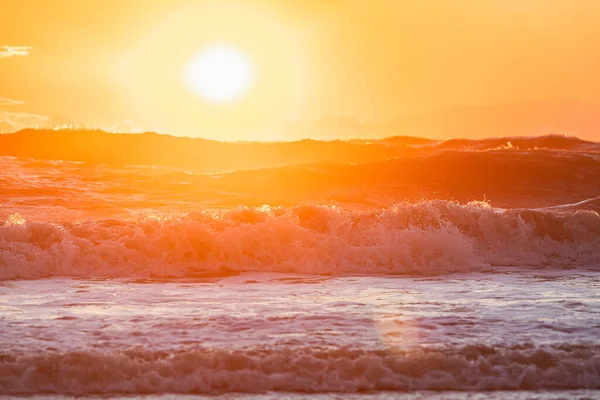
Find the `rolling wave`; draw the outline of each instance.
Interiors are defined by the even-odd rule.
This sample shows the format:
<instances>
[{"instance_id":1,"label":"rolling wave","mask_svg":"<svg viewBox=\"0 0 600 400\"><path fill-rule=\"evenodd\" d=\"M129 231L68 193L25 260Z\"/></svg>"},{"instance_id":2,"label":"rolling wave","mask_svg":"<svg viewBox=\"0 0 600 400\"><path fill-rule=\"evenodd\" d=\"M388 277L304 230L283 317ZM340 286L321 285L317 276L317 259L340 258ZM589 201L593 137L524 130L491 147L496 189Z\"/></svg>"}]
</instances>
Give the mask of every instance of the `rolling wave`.
<instances>
[{"instance_id":1,"label":"rolling wave","mask_svg":"<svg viewBox=\"0 0 600 400\"><path fill-rule=\"evenodd\" d=\"M177 137L153 133L135 134L113 134L97 130L25 130L0 136L0 156L84 162L95 164L120 165L147 165L211 171L270 168L288 165L308 164L329 162L338 163L369 162L401 157L429 155L449 150L460 151L519 150L524 151L543 150L596 153L600 152L600 144L570 136L552 135L525 137L501 137L486 139L463 139L435 140L403 136L365 140L337 140L327 141L306 139L292 142L220 142L208 140Z\"/></svg>"},{"instance_id":2,"label":"rolling wave","mask_svg":"<svg viewBox=\"0 0 600 400\"><path fill-rule=\"evenodd\" d=\"M55 393L80 395L99 394L202 393L255 392L278 391L311 393L326 392L347 393L365 391L459 390L468 391L559 389L600 389L600 352L596 345L564 345L540 347L524 346L497 348L482 345L461 348L427 349L413 351L300 348L230 350L187 349L179 352L163 352L144 349L107 353L84 351L64 353L55 352L26 355L0 354L0 393L7 394Z\"/></svg>"},{"instance_id":3,"label":"rolling wave","mask_svg":"<svg viewBox=\"0 0 600 400\"><path fill-rule=\"evenodd\" d=\"M189 276L209 272L288 272L312 274L362 274L366 275L397 274L438 274L513 266L568 268L589 267L600 264L600 216L593 210L564 211L517 209L500 210L480 202L465 204L439 200L412 204L406 203L375 211L358 211L341 208L315 206L242 208L214 211L198 211L176 217L162 218L149 216L135 220L108 219L78 223L28 222L18 215L12 215L0 229L0 279L33 279L52 276L103 277L158 276L168 277Z\"/></svg>"},{"instance_id":4,"label":"rolling wave","mask_svg":"<svg viewBox=\"0 0 600 400\"><path fill-rule=\"evenodd\" d=\"M291 207L304 203L337 204L344 207L381 208L403 201L417 202L426 199L456 200L463 202L488 199L494 206L506 208L539 208L570 204L600 212L599 202L586 200L598 197L600 181L600 154L545 150L525 151L518 150L470 151L446 151L366 162L346 163L326 162L212 173L157 167L121 167L52 161L34 161L0 157L0 202L0 220L14 213L22 214L29 220L121 218L132 210L146 212L188 212L201 208L234 208L239 205L252 206L268 205Z\"/></svg>"},{"instance_id":5,"label":"rolling wave","mask_svg":"<svg viewBox=\"0 0 600 400\"><path fill-rule=\"evenodd\" d=\"M495 150L499 149L510 150L516 150L520 149L525 150L560 150L574 152L593 152L600 151L600 144L593 142L580 139L574 136L556 134L536 136L517 136L500 138L472 139L452 139L436 142L433 147L446 149L463 150Z\"/></svg>"}]
</instances>

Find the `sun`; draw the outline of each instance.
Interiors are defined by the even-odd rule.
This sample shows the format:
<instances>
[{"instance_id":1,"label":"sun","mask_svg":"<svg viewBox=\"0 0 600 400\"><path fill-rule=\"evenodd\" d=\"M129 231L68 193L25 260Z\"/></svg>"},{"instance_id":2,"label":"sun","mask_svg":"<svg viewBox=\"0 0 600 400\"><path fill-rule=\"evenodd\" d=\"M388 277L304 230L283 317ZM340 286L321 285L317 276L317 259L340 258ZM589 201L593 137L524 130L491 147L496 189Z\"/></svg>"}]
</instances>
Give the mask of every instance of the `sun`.
<instances>
[{"instance_id":1,"label":"sun","mask_svg":"<svg viewBox=\"0 0 600 400\"><path fill-rule=\"evenodd\" d=\"M213 44L203 49L194 57L188 65L185 72L185 80L187 85L192 91L203 99L210 102L220 104L233 102L241 98L250 91L254 83L254 66L251 60L245 53L233 46L222 44Z\"/></svg>"},{"instance_id":2,"label":"sun","mask_svg":"<svg viewBox=\"0 0 600 400\"><path fill-rule=\"evenodd\" d=\"M281 126L303 114L306 109L312 110L312 103L308 101L313 93L313 65L306 52L308 44L298 32L269 7L257 6L256 2L237 0L184 1L169 12L144 35L139 35L140 42L114 63L114 74L126 88L124 92L136 114L136 125L152 127L155 131L172 133L177 135L231 141L277 140L284 139Z\"/></svg>"}]
</instances>

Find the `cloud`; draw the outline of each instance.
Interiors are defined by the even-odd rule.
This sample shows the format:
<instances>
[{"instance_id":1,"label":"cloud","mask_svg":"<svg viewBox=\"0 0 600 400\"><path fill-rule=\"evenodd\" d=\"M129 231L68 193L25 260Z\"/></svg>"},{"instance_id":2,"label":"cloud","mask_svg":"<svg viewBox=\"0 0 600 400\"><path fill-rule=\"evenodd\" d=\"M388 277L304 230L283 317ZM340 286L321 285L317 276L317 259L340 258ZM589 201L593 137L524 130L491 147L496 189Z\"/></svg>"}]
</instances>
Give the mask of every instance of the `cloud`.
<instances>
[{"instance_id":1,"label":"cloud","mask_svg":"<svg viewBox=\"0 0 600 400\"><path fill-rule=\"evenodd\" d=\"M0 133L6 130L11 131L15 131L30 127L35 127L42 123L47 122L48 117L32 113L17 111L9 111L0 109ZM16 56L28 56L32 47L27 46L0 46L0 58L6 58ZM25 101L0 97L0 107L15 106L19 106L25 104Z\"/></svg>"},{"instance_id":2,"label":"cloud","mask_svg":"<svg viewBox=\"0 0 600 400\"><path fill-rule=\"evenodd\" d=\"M86 129L84 126L72 120L66 120L62 123L56 122L62 120L54 118L51 119L46 116L29 112L8 110L7 107L24 105L26 101L0 97L0 133L5 133L14 132L28 128L53 129L57 130L64 129ZM112 125L104 130L114 133L141 133L144 131L135 125L134 121L130 120L123 120ZM94 129L102 129L102 127L98 127Z\"/></svg>"},{"instance_id":3,"label":"cloud","mask_svg":"<svg viewBox=\"0 0 600 400\"><path fill-rule=\"evenodd\" d=\"M21 100L17 100L6 98L4 98L0 97L0 107L4 106L23 105L25 102Z\"/></svg>"},{"instance_id":4,"label":"cloud","mask_svg":"<svg viewBox=\"0 0 600 400\"><path fill-rule=\"evenodd\" d=\"M45 116L33 113L18 111L10 111L0 108L0 132L9 132L16 131L27 128L38 127L47 123L49 118ZM25 104L25 101L6 98L0 98L0 107L15 106L19 106Z\"/></svg>"},{"instance_id":5,"label":"cloud","mask_svg":"<svg viewBox=\"0 0 600 400\"><path fill-rule=\"evenodd\" d=\"M4 58L16 56L26 56L30 54L30 51L34 48L27 46L0 46L0 58Z\"/></svg>"},{"instance_id":6,"label":"cloud","mask_svg":"<svg viewBox=\"0 0 600 400\"><path fill-rule=\"evenodd\" d=\"M13 131L17 131L22 129L29 128L39 127L39 126L48 122L49 118L45 116L37 114L25 112L16 112L10 111L0 110L0 125L7 126Z\"/></svg>"}]
</instances>

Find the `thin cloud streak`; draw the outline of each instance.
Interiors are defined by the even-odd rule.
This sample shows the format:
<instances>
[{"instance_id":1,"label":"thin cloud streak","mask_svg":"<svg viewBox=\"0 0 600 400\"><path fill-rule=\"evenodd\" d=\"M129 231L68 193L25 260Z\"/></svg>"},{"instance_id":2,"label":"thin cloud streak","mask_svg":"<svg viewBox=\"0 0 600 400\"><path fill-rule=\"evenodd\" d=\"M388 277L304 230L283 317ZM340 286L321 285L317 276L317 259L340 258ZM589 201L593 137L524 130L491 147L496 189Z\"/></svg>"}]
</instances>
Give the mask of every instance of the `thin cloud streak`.
<instances>
[{"instance_id":1,"label":"thin cloud streak","mask_svg":"<svg viewBox=\"0 0 600 400\"><path fill-rule=\"evenodd\" d=\"M8 98L4 98L0 97L0 106L8 106L21 105L25 104L25 102L21 100L17 100Z\"/></svg>"},{"instance_id":2,"label":"thin cloud streak","mask_svg":"<svg viewBox=\"0 0 600 400\"><path fill-rule=\"evenodd\" d=\"M47 123L49 119L48 117L37 114L25 112L16 112L10 111L0 110L0 125L7 125L11 130L16 131L27 128L38 127L39 125Z\"/></svg>"},{"instance_id":3,"label":"thin cloud streak","mask_svg":"<svg viewBox=\"0 0 600 400\"><path fill-rule=\"evenodd\" d=\"M26 56L30 54L30 51L34 48L27 46L0 46L0 58L4 58L16 56Z\"/></svg>"}]
</instances>

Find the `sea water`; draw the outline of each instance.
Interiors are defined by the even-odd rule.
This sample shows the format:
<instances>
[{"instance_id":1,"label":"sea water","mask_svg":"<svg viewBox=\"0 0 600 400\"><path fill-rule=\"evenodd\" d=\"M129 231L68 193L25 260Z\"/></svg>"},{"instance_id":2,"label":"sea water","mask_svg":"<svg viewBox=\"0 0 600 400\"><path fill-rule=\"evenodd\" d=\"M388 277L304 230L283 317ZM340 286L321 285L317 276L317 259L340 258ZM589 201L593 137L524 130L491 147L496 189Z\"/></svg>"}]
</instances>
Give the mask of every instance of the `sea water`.
<instances>
[{"instance_id":1,"label":"sea water","mask_svg":"<svg viewBox=\"0 0 600 400\"><path fill-rule=\"evenodd\" d=\"M177 399L188 395L231 398L414 399L557 399L600 397L600 231L599 203L600 163L595 149L514 150L430 149L418 156L357 164L325 164L236 172L181 171L164 167L101 165L67 161L0 157L0 395L63 398L75 396ZM418 189L423 197L402 199Z\"/></svg>"}]
</instances>

